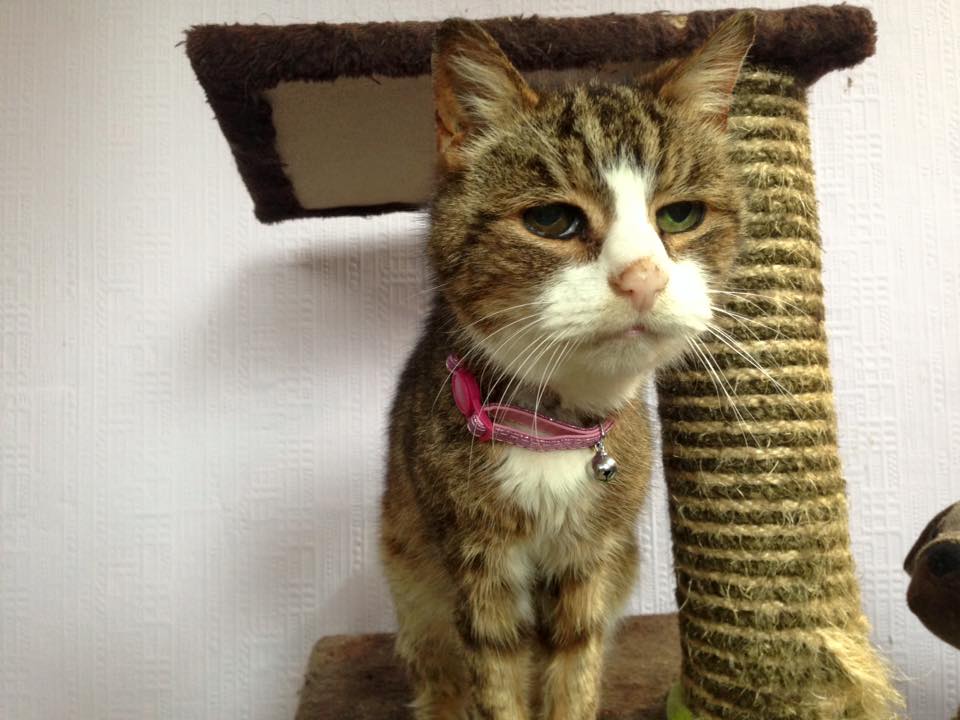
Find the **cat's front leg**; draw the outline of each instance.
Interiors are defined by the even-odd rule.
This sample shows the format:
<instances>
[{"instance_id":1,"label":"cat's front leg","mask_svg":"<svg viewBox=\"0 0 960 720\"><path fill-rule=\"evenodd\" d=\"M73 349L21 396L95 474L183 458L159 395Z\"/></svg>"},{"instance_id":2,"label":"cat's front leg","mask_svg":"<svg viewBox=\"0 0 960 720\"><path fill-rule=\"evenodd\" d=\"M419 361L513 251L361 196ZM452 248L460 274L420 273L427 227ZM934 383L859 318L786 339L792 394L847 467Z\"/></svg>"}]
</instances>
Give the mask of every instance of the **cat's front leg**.
<instances>
[{"instance_id":1,"label":"cat's front leg","mask_svg":"<svg viewBox=\"0 0 960 720\"><path fill-rule=\"evenodd\" d=\"M595 720L599 706L599 695L604 638L601 630L581 636L575 645L556 648L551 654L544 670L543 705L543 720Z\"/></svg>"},{"instance_id":2,"label":"cat's front leg","mask_svg":"<svg viewBox=\"0 0 960 720\"><path fill-rule=\"evenodd\" d=\"M596 577L582 579L568 576L551 582L541 631L546 649L546 663L544 667L542 716L544 720L594 720L598 711L604 635L607 620L604 611L602 578Z\"/></svg>"},{"instance_id":3,"label":"cat's front leg","mask_svg":"<svg viewBox=\"0 0 960 720\"><path fill-rule=\"evenodd\" d=\"M635 576L636 549L632 542L625 542L594 568L572 567L547 581L542 602L540 636L546 650L546 663L544 668L542 720L595 720L599 706L601 678L607 629L616 623Z\"/></svg>"},{"instance_id":4,"label":"cat's front leg","mask_svg":"<svg viewBox=\"0 0 960 720\"><path fill-rule=\"evenodd\" d=\"M471 552L462 564L460 603L457 613L457 625L463 641L465 656L471 677L474 709L477 717L487 720L529 720L530 677L532 658L530 641L534 625L534 615L529 594L530 570L516 547L497 543Z\"/></svg>"}]
</instances>

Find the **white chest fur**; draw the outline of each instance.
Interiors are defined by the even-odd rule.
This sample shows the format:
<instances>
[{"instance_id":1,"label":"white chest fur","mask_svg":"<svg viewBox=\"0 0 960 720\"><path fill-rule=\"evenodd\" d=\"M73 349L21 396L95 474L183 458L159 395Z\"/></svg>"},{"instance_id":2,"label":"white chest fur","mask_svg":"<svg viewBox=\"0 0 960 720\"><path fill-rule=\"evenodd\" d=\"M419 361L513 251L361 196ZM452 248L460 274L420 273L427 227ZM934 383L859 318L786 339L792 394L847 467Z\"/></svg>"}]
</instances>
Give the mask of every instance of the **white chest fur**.
<instances>
[{"instance_id":1,"label":"white chest fur","mask_svg":"<svg viewBox=\"0 0 960 720\"><path fill-rule=\"evenodd\" d=\"M506 569L511 582L518 591L517 599L524 613L532 618L532 606L529 593L535 574L560 575L578 554L578 546L584 535L584 525L598 489L589 465L594 453L592 449L558 451L542 453L511 446L503 449L502 461L495 472L501 492L529 514L534 522L534 533L511 548Z\"/></svg>"},{"instance_id":2,"label":"white chest fur","mask_svg":"<svg viewBox=\"0 0 960 720\"><path fill-rule=\"evenodd\" d=\"M537 534L554 536L562 533L578 520L578 516L586 510L591 503L595 480L590 471L590 462L594 454L593 449L538 452L512 446L504 448L502 462L495 473L504 494L533 517L536 524Z\"/></svg>"}]
</instances>

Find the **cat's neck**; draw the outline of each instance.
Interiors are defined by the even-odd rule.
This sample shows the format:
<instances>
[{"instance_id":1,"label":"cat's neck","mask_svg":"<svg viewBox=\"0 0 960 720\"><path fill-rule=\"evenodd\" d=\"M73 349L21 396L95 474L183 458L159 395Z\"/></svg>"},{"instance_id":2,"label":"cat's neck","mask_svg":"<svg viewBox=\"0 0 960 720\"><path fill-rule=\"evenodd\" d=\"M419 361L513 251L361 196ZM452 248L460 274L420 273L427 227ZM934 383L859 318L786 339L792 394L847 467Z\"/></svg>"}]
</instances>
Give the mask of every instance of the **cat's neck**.
<instances>
[{"instance_id":1,"label":"cat's neck","mask_svg":"<svg viewBox=\"0 0 960 720\"><path fill-rule=\"evenodd\" d=\"M618 414L641 398L643 389L651 377L638 374L631 376L604 374L598 365L567 355L562 362L544 369L524 372L523 363L518 363L521 373L507 363L496 360L464 330L451 306L438 294L434 301L426 338L434 348L431 362L441 367L449 354L462 358L477 380L485 403L509 403L560 420L583 425L589 425Z\"/></svg>"}]
</instances>

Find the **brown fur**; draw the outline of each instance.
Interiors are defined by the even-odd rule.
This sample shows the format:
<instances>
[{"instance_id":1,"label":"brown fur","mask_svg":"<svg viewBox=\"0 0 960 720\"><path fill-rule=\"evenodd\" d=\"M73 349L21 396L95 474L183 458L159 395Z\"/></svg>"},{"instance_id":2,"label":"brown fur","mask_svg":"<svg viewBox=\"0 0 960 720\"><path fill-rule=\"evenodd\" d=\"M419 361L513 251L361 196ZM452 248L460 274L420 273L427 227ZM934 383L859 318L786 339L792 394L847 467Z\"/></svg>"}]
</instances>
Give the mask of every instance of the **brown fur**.
<instances>
[{"instance_id":1,"label":"brown fur","mask_svg":"<svg viewBox=\"0 0 960 720\"><path fill-rule=\"evenodd\" d=\"M740 202L728 161L724 110L707 112L693 99L670 94L677 72L657 73L630 86L587 86L540 93L528 88L486 33L475 24L451 20L439 30L434 69L440 167L428 248L438 287L424 331L403 372L391 415L390 444L382 517L382 554L399 619L397 651L407 663L416 692L417 720L461 718L583 720L596 716L604 639L634 583L637 554L635 523L646 493L651 465L651 445L646 408L630 400L602 410L575 406L548 383L542 399L537 386L519 381L479 352L471 338L496 335L524 315L514 307L529 302L561 266L589 262L597 256L613 214L613 202L600 170L622 157L657 170L653 208L692 197L708 204L708 217L697 230L663 238L671 258L695 256L714 278L722 277L736 253ZM594 482L572 500L558 528L501 491L496 474L507 450L500 445L474 442L450 396L444 359L451 351L470 359L486 395L515 393L516 402L553 416L588 425L614 413L617 421L605 444L621 468L613 483ZM557 242L526 232L521 220L526 207L560 201L583 207L590 230L579 240ZM733 79L749 43L753 17L744 14L726 24L728 54L740 53ZM491 71L499 85L459 76L462 56ZM517 552L529 553L534 565L531 575L518 574Z\"/></svg>"}]
</instances>

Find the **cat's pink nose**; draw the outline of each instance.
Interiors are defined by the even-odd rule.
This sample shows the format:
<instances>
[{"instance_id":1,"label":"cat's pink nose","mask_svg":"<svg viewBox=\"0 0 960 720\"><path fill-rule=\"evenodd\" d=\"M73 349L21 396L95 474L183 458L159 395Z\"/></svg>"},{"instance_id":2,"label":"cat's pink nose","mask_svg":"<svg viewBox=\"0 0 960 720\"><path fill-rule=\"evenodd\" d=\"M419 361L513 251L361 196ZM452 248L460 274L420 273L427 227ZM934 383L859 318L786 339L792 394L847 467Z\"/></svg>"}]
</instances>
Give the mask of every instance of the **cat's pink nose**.
<instances>
[{"instance_id":1,"label":"cat's pink nose","mask_svg":"<svg viewBox=\"0 0 960 720\"><path fill-rule=\"evenodd\" d=\"M648 257L638 260L632 264L617 277L610 280L614 287L622 293L627 295L635 309L639 312L647 312L652 308L659 293L665 289L669 279L667 274L653 258Z\"/></svg>"}]
</instances>

